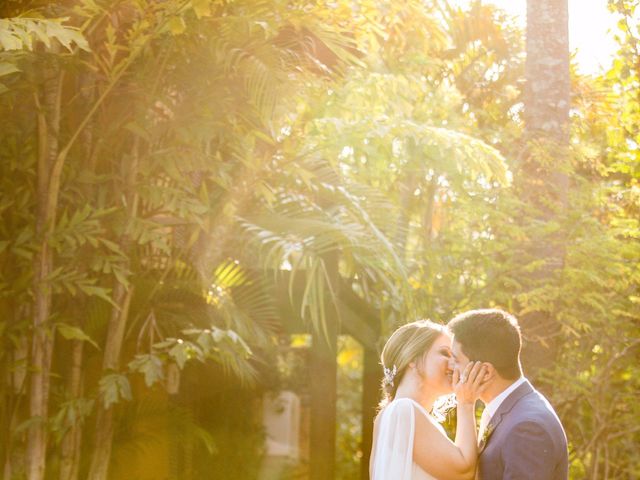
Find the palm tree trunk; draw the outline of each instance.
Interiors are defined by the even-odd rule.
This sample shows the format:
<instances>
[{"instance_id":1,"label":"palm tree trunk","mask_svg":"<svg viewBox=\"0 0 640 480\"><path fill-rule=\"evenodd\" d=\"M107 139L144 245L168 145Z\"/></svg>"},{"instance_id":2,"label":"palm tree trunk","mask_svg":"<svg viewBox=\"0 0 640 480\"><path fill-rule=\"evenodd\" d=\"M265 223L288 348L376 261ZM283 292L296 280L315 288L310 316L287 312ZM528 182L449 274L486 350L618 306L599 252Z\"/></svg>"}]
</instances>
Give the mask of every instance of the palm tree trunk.
<instances>
[{"instance_id":1,"label":"palm tree trunk","mask_svg":"<svg viewBox=\"0 0 640 480\"><path fill-rule=\"evenodd\" d=\"M568 22L568 0L527 0L526 76L525 93L525 139L532 147L523 165L521 178L523 199L540 212L536 221L547 224L558 219L560 214L566 209L569 180L566 167L568 163L570 90ZM521 319L525 342L523 353L523 362L534 368L551 366L556 355L559 324L546 312L532 312ZM534 238L530 252L534 258L546 260L545 267L536 272L532 277L537 284L553 281L555 273L562 265L564 256L563 240L558 233L551 236L547 234L542 238Z\"/></svg>"},{"instance_id":2,"label":"palm tree trunk","mask_svg":"<svg viewBox=\"0 0 640 480\"><path fill-rule=\"evenodd\" d=\"M569 119L570 97L568 18L568 0L527 0L527 27L526 50L527 55L525 69L526 82L525 89L525 121L526 135L531 138L553 139L564 146L569 140Z\"/></svg>"},{"instance_id":3,"label":"palm tree trunk","mask_svg":"<svg viewBox=\"0 0 640 480\"><path fill-rule=\"evenodd\" d=\"M529 156L528 172L537 182L527 191L530 201L540 197L540 179L544 181L544 186L560 208L566 207L569 178L564 167L568 157L570 126L569 117L570 99L569 47L568 24L568 0L527 0L527 26L525 75L526 79L524 96L525 104L525 136L527 140L544 147L539 155L535 153ZM544 205L540 205L547 215L551 216L555 213ZM545 167L549 157L555 159L552 168Z\"/></svg>"},{"instance_id":4,"label":"palm tree trunk","mask_svg":"<svg viewBox=\"0 0 640 480\"><path fill-rule=\"evenodd\" d=\"M38 117L39 152L37 172L37 203L36 232L39 248L34 260L34 277L33 281L34 303L33 330L31 353L30 404L30 417L34 422L28 431L27 455L27 476L29 480L40 480L44 478L47 442L46 423L48 416L48 407L51 363L54 338L54 331L49 322L51 303L51 289L49 277L53 269L53 254L49 246L49 238L53 230L57 205L57 192L52 191L50 180L52 166L58 156L59 144L58 137L60 121L60 108L63 74L57 65L51 63L45 69L42 105L37 97Z\"/></svg>"}]
</instances>

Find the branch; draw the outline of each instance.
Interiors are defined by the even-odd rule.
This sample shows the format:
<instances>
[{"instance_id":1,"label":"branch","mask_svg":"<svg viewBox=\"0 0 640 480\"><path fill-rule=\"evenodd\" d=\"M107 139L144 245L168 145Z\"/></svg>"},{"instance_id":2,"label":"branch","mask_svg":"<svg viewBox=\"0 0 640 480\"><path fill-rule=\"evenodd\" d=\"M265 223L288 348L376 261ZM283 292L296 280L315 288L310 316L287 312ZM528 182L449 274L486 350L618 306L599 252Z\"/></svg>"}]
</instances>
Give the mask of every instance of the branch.
<instances>
[{"instance_id":1,"label":"branch","mask_svg":"<svg viewBox=\"0 0 640 480\"><path fill-rule=\"evenodd\" d=\"M107 87L84 118L65 146L60 151L51 170L48 193L48 199L46 213L46 217L50 222L49 229L52 230L55 223L55 216L57 205L61 174L63 167L69 152L84 129L107 97L133 62L140 54L149 41L141 44L133 51L129 57L120 64L120 68L107 86ZM163 21L158 24L155 31L150 37L151 38L160 33L173 15L169 14ZM185 0L181 6L175 11L180 12L189 2L189 0Z\"/></svg>"}]
</instances>

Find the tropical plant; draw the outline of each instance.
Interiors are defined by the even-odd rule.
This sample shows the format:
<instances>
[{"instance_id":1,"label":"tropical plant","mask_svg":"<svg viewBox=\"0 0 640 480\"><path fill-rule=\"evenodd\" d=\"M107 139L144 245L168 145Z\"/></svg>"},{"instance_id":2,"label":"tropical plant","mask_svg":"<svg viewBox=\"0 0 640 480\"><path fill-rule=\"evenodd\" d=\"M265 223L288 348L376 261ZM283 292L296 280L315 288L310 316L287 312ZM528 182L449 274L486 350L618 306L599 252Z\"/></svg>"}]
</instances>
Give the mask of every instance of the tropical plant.
<instances>
[{"instance_id":1,"label":"tropical plant","mask_svg":"<svg viewBox=\"0 0 640 480\"><path fill-rule=\"evenodd\" d=\"M201 478L213 469L229 479L258 476L262 439L258 418L237 411L260 411L255 398L270 386L287 384L269 368L276 357L278 337L290 321L329 338L340 323L339 293L348 290L379 312L382 335L415 316L445 321L460 310L496 305L522 316L539 311L554 320L555 362L526 363L560 412L570 439L573 478L637 476L634 393L637 389L638 189L637 2L610 1L610 8L620 13L620 53L610 73L595 79L572 74L571 146L560 165L547 142L522 142L523 32L498 9L475 1L468 10L440 1L376 1L317 3L271 0L107 0L57 3L10 1L0 5L0 421L3 478L115 478L130 476ZM359 360L344 355L359 348L343 339L340 378L348 387L338 400L352 422L339 422L339 474L353 477L361 450L357 425ZM548 209L551 191L532 199L533 166L569 182L562 209ZM548 340L528 324L526 341ZM548 242L561 247L563 263L551 262L559 256L547 249Z\"/></svg>"}]
</instances>

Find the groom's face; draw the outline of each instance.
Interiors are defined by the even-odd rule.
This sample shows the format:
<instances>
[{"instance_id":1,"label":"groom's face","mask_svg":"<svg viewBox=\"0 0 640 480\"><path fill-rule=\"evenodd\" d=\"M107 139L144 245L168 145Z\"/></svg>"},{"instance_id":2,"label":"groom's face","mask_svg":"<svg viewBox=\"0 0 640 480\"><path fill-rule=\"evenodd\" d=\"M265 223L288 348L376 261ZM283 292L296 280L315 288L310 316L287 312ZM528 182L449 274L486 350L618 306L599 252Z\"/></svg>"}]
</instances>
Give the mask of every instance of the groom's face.
<instances>
[{"instance_id":1,"label":"groom's face","mask_svg":"<svg viewBox=\"0 0 640 480\"><path fill-rule=\"evenodd\" d=\"M451 363L450 368L456 369L460 372L463 372L470 359L465 355L463 351L460 343L456 341L455 336L452 338L451 351L452 352L451 359Z\"/></svg>"}]
</instances>

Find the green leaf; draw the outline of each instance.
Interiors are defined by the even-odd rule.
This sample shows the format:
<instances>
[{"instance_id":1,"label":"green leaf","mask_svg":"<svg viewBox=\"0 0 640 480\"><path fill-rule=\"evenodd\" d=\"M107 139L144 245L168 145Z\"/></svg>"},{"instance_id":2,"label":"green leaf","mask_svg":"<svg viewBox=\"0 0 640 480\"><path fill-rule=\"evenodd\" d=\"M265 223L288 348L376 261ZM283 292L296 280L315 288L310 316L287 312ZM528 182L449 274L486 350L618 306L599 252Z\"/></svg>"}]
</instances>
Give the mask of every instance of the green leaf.
<instances>
[{"instance_id":1,"label":"green leaf","mask_svg":"<svg viewBox=\"0 0 640 480\"><path fill-rule=\"evenodd\" d=\"M114 306L114 307L118 308L119 306L115 304L109 295L110 289L105 287L101 287L80 283L76 285L81 291L90 296L96 296L104 300Z\"/></svg>"},{"instance_id":2,"label":"green leaf","mask_svg":"<svg viewBox=\"0 0 640 480\"><path fill-rule=\"evenodd\" d=\"M89 342L92 345L97 349L100 350L98 344L88 335L81 329L77 327L63 323L57 323L56 326L57 330L65 339L70 340L77 340Z\"/></svg>"},{"instance_id":3,"label":"green leaf","mask_svg":"<svg viewBox=\"0 0 640 480\"><path fill-rule=\"evenodd\" d=\"M186 25L184 19L180 16L174 16L168 21L167 26L168 30L170 31L172 35L179 35L183 33L186 29Z\"/></svg>"},{"instance_id":4,"label":"green leaf","mask_svg":"<svg viewBox=\"0 0 640 480\"><path fill-rule=\"evenodd\" d=\"M150 143L151 141L151 137L148 130L142 126L135 122L129 122L123 127L135 135Z\"/></svg>"},{"instance_id":5,"label":"green leaf","mask_svg":"<svg viewBox=\"0 0 640 480\"><path fill-rule=\"evenodd\" d=\"M3 76L8 75L12 73L16 73L21 71L16 65L11 63L5 62L0 62L0 76Z\"/></svg>"},{"instance_id":6,"label":"green leaf","mask_svg":"<svg viewBox=\"0 0 640 480\"><path fill-rule=\"evenodd\" d=\"M49 22L45 23L46 35L51 38L54 38L60 42L68 51L72 52L72 43L77 43L77 39L78 33L73 30L69 29L65 27L59 23L55 22Z\"/></svg>"},{"instance_id":7,"label":"green leaf","mask_svg":"<svg viewBox=\"0 0 640 480\"><path fill-rule=\"evenodd\" d=\"M192 0L191 4L194 11L198 19L199 18L207 17L211 16L211 9L210 0Z\"/></svg>"},{"instance_id":8,"label":"green leaf","mask_svg":"<svg viewBox=\"0 0 640 480\"><path fill-rule=\"evenodd\" d=\"M190 428L192 428L196 437L200 439L210 455L216 454L218 450L215 444L215 440L212 434L207 430L201 427L195 425Z\"/></svg>"},{"instance_id":9,"label":"green leaf","mask_svg":"<svg viewBox=\"0 0 640 480\"><path fill-rule=\"evenodd\" d=\"M169 355L173 357L180 369L183 369L185 364L190 357L188 350L188 345L184 341L179 339L175 344L169 351Z\"/></svg>"},{"instance_id":10,"label":"green leaf","mask_svg":"<svg viewBox=\"0 0 640 480\"><path fill-rule=\"evenodd\" d=\"M11 431L11 435L17 437L22 433L26 431L33 426L43 424L43 419L39 416L35 416L37 417L32 417L28 419L21 423Z\"/></svg>"},{"instance_id":11,"label":"green leaf","mask_svg":"<svg viewBox=\"0 0 640 480\"><path fill-rule=\"evenodd\" d=\"M0 19L0 45L5 51L18 50L22 49L22 41L9 30L9 23L8 19Z\"/></svg>"},{"instance_id":12,"label":"green leaf","mask_svg":"<svg viewBox=\"0 0 640 480\"><path fill-rule=\"evenodd\" d=\"M127 278L128 272L127 270L114 265L112 269L114 275L119 283L123 285L126 289L129 289L130 285L130 283Z\"/></svg>"},{"instance_id":13,"label":"green leaf","mask_svg":"<svg viewBox=\"0 0 640 480\"><path fill-rule=\"evenodd\" d=\"M51 19L29 18L10 18L8 19L0 19L0 44L4 50L33 50L32 39L35 37L43 43L49 50L51 46L51 40L54 39L64 46L69 52L73 52L73 44L84 51L90 51L89 44L78 28L70 26L62 25L68 18Z\"/></svg>"},{"instance_id":14,"label":"green leaf","mask_svg":"<svg viewBox=\"0 0 640 480\"><path fill-rule=\"evenodd\" d=\"M232 342L237 344L244 350L247 355L251 355L252 353L251 349L249 346L242 337L235 332L231 330L227 330L227 335Z\"/></svg>"},{"instance_id":15,"label":"green leaf","mask_svg":"<svg viewBox=\"0 0 640 480\"><path fill-rule=\"evenodd\" d=\"M112 405L124 400L131 400L132 398L131 388L128 379L124 375L115 373L104 376L99 383L99 388L100 394L103 400L104 408L107 409Z\"/></svg>"},{"instance_id":16,"label":"green leaf","mask_svg":"<svg viewBox=\"0 0 640 480\"><path fill-rule=\"evenodd\" d=\"M125 253L122 250L119 245L105 238L99 238L99 241L105 245L108 249L117 254L123 257L126 257Z\"/></svg>"},{"instance_id":17,"label":"green leaf","mask_svg":"<svg viewBox=\"0 0 640 480\"><path fill-rule=\"evenodd\" d=\"M150 387L164 378L163 364L161 359L157 355L151 354L138 354L128 365L130 370L144 374L145 378L145 384Z\"/></svg>"},{"instance_id":18,"label":"green leaf","mask_svg":"<svg viewBox=\"0 0 640 480\"><path fill-rule=\"evenodd\" d=\"M48 50L51 46L51 38L47 35L45 25L44 23L36 22L28 22L26 25L27 29L30 34L34 34L46 47Z\"/></svg>"}]
</instances>

